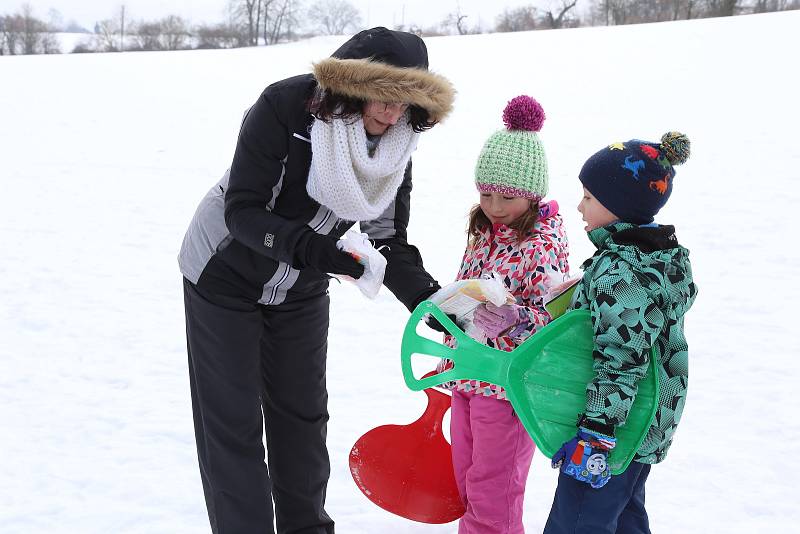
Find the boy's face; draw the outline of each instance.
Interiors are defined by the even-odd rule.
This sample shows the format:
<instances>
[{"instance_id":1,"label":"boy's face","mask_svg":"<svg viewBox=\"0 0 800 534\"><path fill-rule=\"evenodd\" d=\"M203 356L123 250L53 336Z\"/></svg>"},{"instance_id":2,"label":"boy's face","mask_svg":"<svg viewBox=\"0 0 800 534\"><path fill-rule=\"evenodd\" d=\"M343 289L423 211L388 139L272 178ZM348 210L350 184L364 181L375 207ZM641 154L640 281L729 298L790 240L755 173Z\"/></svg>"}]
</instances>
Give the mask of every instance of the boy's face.
<instances>
[{"instance_id":1,"label":"boy's face","mask_svg":"<svg viewBox=\"0 0 800 534\"><path fill-rule=\"evenodd\" d=\"M483 212L488 217L492 224L502 224L509 225L528 210L532 201L522 197L516 197L504 195L496 192L480 192L480 205Z\"/></svg>"},{"instance_id":2,"label":"boy's face","mask_svg":"<svg viewBox=\"0 0 800 534\"><path fill-rule=\"evenodd\" d=\"M577 208L582 215L583 221L587 223L585 231L590 231L596 228L605 226L619 219L618 217L607 209L585 188L583 188L583 197Z\"/></svg>"}]
</instances>

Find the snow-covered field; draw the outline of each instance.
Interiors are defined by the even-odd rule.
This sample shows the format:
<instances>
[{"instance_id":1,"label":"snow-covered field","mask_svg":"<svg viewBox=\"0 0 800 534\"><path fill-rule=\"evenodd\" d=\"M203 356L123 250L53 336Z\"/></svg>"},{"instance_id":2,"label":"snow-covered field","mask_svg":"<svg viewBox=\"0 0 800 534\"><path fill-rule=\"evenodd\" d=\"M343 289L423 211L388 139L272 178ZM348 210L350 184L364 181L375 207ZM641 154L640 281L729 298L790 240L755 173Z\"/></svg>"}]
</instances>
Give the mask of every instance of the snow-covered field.
<instances>
[{"instance_id":1,"label":"snow-covered field","mask_svg":"<svg viewBox=\"0 0 800 534\"><path fill-rule=\"evenodd\" d=\"M175 257L196 204L230 162L242 113L268 83L303 71L338 47L344 38L320 38L288 45L240 50L15 57L0 57L0 497L0 533L201 533L209 531L196 461L185 354L181 284ZM433 69L451 78L459 92L454 115L423 137L415 157L415 183L410 240L420 247L428 269L443 282L454 277L465 242L465 213L476 199L471 172L482 141L498 126L504 102L523 92L537 97L548 113L542 134L550 159L552 196L561 203L569 227L574 270L592 251L575 208L580 190L576 175L586 156L608 143L635 137L653 139L674 128L690 135L694 155L678 172L672 199L657 220L678 225L680 240L690 248L700 296L686 323L692 363L687 409L667 461L653 469L648 486L648 506L655 533L738 533L795 531L800 520L796 494L800 358L796 316L800 255L794 223L800 201L800 169L797 55L800 11L776 14L623 27L427 39ZM410 422L421 413L425 395L405 389L399 367L399 340L408 312L387 292L367 302L353 286L334 285L329 360L331 478L327 505L340 533L454 533L455 526L412 523L373 506L355 487L346 464L349 448L362 433L379 424ZM528 532L541 532L551 501L557 475L538 454L530 473L524 514Z\"/></svg>"}]
</instances>

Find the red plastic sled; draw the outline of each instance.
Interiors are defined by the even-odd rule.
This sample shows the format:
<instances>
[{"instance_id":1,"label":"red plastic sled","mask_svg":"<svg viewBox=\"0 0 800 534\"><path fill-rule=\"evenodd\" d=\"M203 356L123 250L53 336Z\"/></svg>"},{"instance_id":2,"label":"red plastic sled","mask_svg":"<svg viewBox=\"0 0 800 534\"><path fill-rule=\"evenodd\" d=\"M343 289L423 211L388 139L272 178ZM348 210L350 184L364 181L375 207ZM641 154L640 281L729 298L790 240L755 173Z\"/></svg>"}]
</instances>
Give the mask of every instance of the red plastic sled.
<instances>
[{"instance_id":1,"label":"red plastic sled","mask_svg":"<svg viewBox=\"0 0 800 534\"><path fill-rule=\"evenodd\" d=\"M443 417L450 405L450 396L433 389L426 389L428 404L422 416L416 421L408 425L386 425L375 428L359 438L351 450L349 458L350 469L355 482L368 499L385 510L408 519L425 523L439 524L451 522L461 517L465 511L455 483L450 446L442 432Z\"/></svg>"}]
</instances>

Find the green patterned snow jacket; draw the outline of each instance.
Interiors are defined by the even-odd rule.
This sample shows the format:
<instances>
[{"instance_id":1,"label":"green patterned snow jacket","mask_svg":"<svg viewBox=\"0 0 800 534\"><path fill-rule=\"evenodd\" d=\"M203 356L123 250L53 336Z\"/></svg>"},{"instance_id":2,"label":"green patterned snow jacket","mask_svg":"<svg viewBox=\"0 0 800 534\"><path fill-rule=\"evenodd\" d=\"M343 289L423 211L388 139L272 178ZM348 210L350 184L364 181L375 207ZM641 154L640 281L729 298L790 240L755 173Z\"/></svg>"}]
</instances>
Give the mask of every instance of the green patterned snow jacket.
<instances>
[{"instance_id":1,"label":"green patterned snow jacket","mask_svg":"<svg viewBox=\"0 0 800 534\"><path fill-rule=\"evenodd\" d=\"M590 427L611 429L624 424L637 392L637 383L647 372L651 345L656 345L660 361L658 366L660 385L659 407L646 437L634 460L650 464L661 462L666 455L683 411L688 383L688 348L684 333L684 316L694 302L697 292L692 276L688 250L678 244L673 226L641 227L626 223L613 223L605 227L592 230L588 235L599 250L582 265L584 274L573 299L572 308L590 310L595 336L594 362L595 378L587 386L587 401L584 424Z\"/></svg>"}]
</instances>

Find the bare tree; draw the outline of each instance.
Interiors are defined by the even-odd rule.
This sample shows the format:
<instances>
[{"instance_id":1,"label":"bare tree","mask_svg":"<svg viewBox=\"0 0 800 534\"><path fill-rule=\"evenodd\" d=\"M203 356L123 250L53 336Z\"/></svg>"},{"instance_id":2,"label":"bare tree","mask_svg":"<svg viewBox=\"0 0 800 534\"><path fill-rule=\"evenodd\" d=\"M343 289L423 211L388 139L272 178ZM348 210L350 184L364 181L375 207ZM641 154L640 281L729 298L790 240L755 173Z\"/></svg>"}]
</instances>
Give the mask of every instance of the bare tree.
<instances>
[{"instance_id":1,"label":"bare tree","mask_svg":"<svg viewBox=\"0 0 800 534\"><path fill-rule=\"evenodd\" d=\"M262 17L265 18L267 14L267 10L268 4L273 0L257 0L257 7L255 25L255 34L256 46L258 43L259 28L261 27L261 23Z\"/></svg>"},{"instance_id":2,"label":"bare tree","mask_svg":"<svg viewBox=\"0 0 800 534\"><path fill-rule=\"evenodd\" d=\"M243 27L248 36L248 44L256 46L259 42L259 33L265 44L272 44L291 34L292 28L296 27L300 4L300 0L229 0L228 7L230 18L229 27Z\"/></svg>"},{"instance_id":3,"label":"bare tree","mask_svg":"<svg viewBox=\"0 0 800 534\"><path fill-rule=\"evenodd\" d=\"M606 17L606 25L622 25L626 23L629 7L629 3L624 0L605 0L604 4Z\"/></svg>"},{"instance_id":4,"label":"bare tree","mask_svg":"<svg viewBox=\"0 0 800 534\"><path fill-rule=\"evenodd\" d=\"M446 30L446 32L451 33L454 28L457 31L458 35L464 35L470 33L466 24L467 15L462 13L459 5L455 12L450 12L441 23L442 28Z\"/></svg>"},{"instance_id":5,"label":"bare tree","mask_svg":"<svg viewBox=\"0 0 800 534\"><path fill-rule=\"evenodd\" d=\"M61 52L60 44L55 34L51 31L46 31L41 34L40 47L41 53L46 54L60 54Z\"/></svg>"},{"instance_id":6,"label":"bare tree","mask_svg":"<svg viewBox=\"0 0 800 534\"><path fill-rule=\"evenodd\" d=\"M296 29L298 16L301 6L299 0L271 0L265 12L264 35L265 44L274 44L278 42L283 38L291 39L294 27Z\"/></svg>"},{"instance_id":7,"label":"bare tree","mask_svg":"<svg viewBox=\"0 0 800 534\"><path fill-rule=\"evenodd\" d=\"M648 22L713 17L731 16L747 13L758 13L800 8L800 0L594 0L590 11L591 23L595 24L604 20L606 24L628 24Z\"/></svg>"},{"instance_id":8,"label":"bare tree","mask_svg":"<svg viewBox=\"0 0 800 534\"><path fill-rule=\"evenodd\" d=\"M134 41L138 50L150 51L159 50L179 50L189 48L187 41L191 35L187 23L180 16L170 15L159 20L146 22L142 21L133 26L132 31Z\"/></svg>"},{"instance_id":9,"label":"bare tree","mask_svg":"<svg viewBox=\"0 0 800 534\"><path fill-rule=\"evenodd\" d=\"M276 0L262 0L263 4L263 8L261 26L262 30L261 33L265 44L269 44L268 40L270 33L270 14L274 9L273 5Z\"/></svg>"},{"instance_id":10,"label":"bare tree","mask_svg":"<svg viewBox=\"0 0 800 534\"><path fill-rule=\"evenodd\" d=\"M229 11L231 20L230 27L238 26L244 29L247 36L247 44L244 46L256 46L258 43L260 25L266 10L266 6L274 0L229 0Z\"/></svg>"},{"instance_id":11,"label":"bare tree","mask_svg":"<svg viewBox=\"0 0 800 534\"><path fill-rule=\"evenodd\" d=\"M114 52L118 51L120 28L119 21L115 19L106 19L96 23L95 28L95 46L96 50L106 52Z\"/></svg>"},{"instance_id":12,"label":"bare tree","mask_svg":"<svg viewBox=\"0 0 800 534\"><path fill-rule=\"evenodd\" d=\"M685 1L687 0L665 0L663 3L669 8L670 14L670 20L679 20L683 11L683 3L690 3L691 5L691 0Z\"/></svg>"},{"instance_id":13,"label":"bare tree","mask_svg":"<svg viewBox=\"0 0 800 534\"><path fill-rule=\"evenodd\" d=\"M601 23L607 25L615 25L687 19L697 15L694 10L698 0L600 0L593 3L590 13L591 24Z\"/></svg>"},{"instance_id":14,"label":"bare tree","mask_svg":"<svg viewBox=\"0 0 800 534\"><path fill-rule=\"evenodd\" d=\"M534 30L536 27L536 22L537 8L531 5L510 9L505 9L496 19L495 31L500 32L512 32Z\"/></svg>"},{"instance_id":15,"label":"bare tree","mask_svg":"<svg viewBox=\"0 0 800 534\"><path fill-rule=\"evenodd\" d=\"M249 37L243 28L234 25L223 23L209 26L203 25L196 27L194 32L198 39L197 48L209 49L228 48L240 47L249 45Z\"/></svg>"},{"instance_id":16,"label":"bare tree","mask_svg":"<svg viewBox=\"0 0 800 534\"><path fill-rule=\"evenodd\" d=\"M243 0L241 5L247 21L248 33L250 40L250 44L254 46L258 44L258 25L261 7L261 0Z\"/></svg>"},{"instance_id":17,"label":"bare tree","mask_svg":"<svg viewBox=\"0 0 800 534\"><path fill-rule=\"evenodd\" d=\"M558 29L565 26L565 21L568 20L568 14L576 5L578 0L561 0L559 6L553 9L546 10L545 17L548 24L551 29Z\"/></svg>"},{"instance_id":18,"label":"bare tree","mask_svg":"<svg viewBox=\"0 0 800 534\"><path fill-rule=\"evenodd\" d=\"M136 49L146 51L161 50L162 47L160 39L162 31L160 22L156 21L147 22L141 21L131 26L130 30Z\"/></svg>"},{"instance_id":19,"label":"bare tree","mask_svg":"<svg viewBox=\"0 0 800 534\"><path fill-rule=\"evenodd\" d=\"M99 52L113 52L120 51L128 47L125 43L125 33L131 33L136 28L136 24L126 24L128 18L125 14L125 6L123 5L116 10L116 14L111 18L97 22L94 29L95 39L94 49Z\"/></svg>"},{"instance_id":20,"label":"bare tree","mask_svg":"<svg viewBox=\"0 0 800 534\"><path fill-rule=\"evenodd\" d=\"M698 16L698 14L696 9L698 4L698 0L670 0L671 14L669 20L679 20L684 19L688 20Z\"/></svg>"},{"instance_id":21,"label":"bare tree","mask_svg":"<svg viewBox=\"0 0 800 534\"><path fill-rule=\"evenodd\" d=\"M0 16L0 55L35 54L52 54L61 52L58 41L54 33L54 29L46 22L34 16L33 9L30 4L24 4L20 12L10 15Z\"/></svg>"},{"instance_id":22,"label":"bare tree","mask_svg":"<svg viewBox=\"0 0 800 534\"><path fill-rule=\"evenodd\" d=\"M713 17L732 16L738 13L740 0L705 0L708 15Z\"/></svg>"},{"instance_id":23,"label":"bare tree","mask_svg":"<svg viewBox=\"0 0 800 534\"><path fill-rule=\"evenodd\" d=\"M756 0L753 2L752 11L754 13L762 13L780 11L796 9L800 8L800 1L796 0Z\"/></svg>"},{"instance_id":24,"label":"bare tree","mask_svg":"<svg viewBox=\"0 0 800 534\"><path fill-rule=\"evenodd\" d=\"M361 25L361 17L358 9L346 0L319 0L309 8L307 13L307 17L316 27L319 32L328 35L340 35L346 33L348 29L358 29Z\"/></svg>"},{"instance_id":25,"label":"bare tree","mask_svg":"<svg viewBox=\"0 0 800 534\"><path fill-rule=\"evenodd\" d=\"M169 15L160 21L161 31L161 41L164 50L179 50L187 47L186 42L190 34L186 22L181 17L174 15Z\"/></svg>"},{"instance_id":26,"label":"bare tree","mask_svg":"<svg viewBox=\"0 0 800 534\"><path fill-rule=\"evenodd\" d=\"M6 16L0 16L0 56L7 55L7 39L6 35L7 31L7 25Z\"/></svg>"},{"instance_id":27,"label":"bare tree","mask_svg":"<svg viewBox=\"0 0 800 534\"><path fill-rule=\"evenodd\" d=\"M2 46L0 46L0 54L7 55L15 55L21 52L21 46L23 30L23 22L21 14L14 14L0 17L1 24L0 29L2 32Z\"/></svg>"},{"instance_id":28,"label":"bare tree","mask_svg":"<svg viewBox=\"0 0 800 534\"><path fill-rule=\"evenodd\" d=\"M48 29L46 24L33 15L33 7L29 4L24 4L22 8L21 21L21 37L22 53L27 55L41 53L43 37Z\"/></svg>"}]
</instances>

